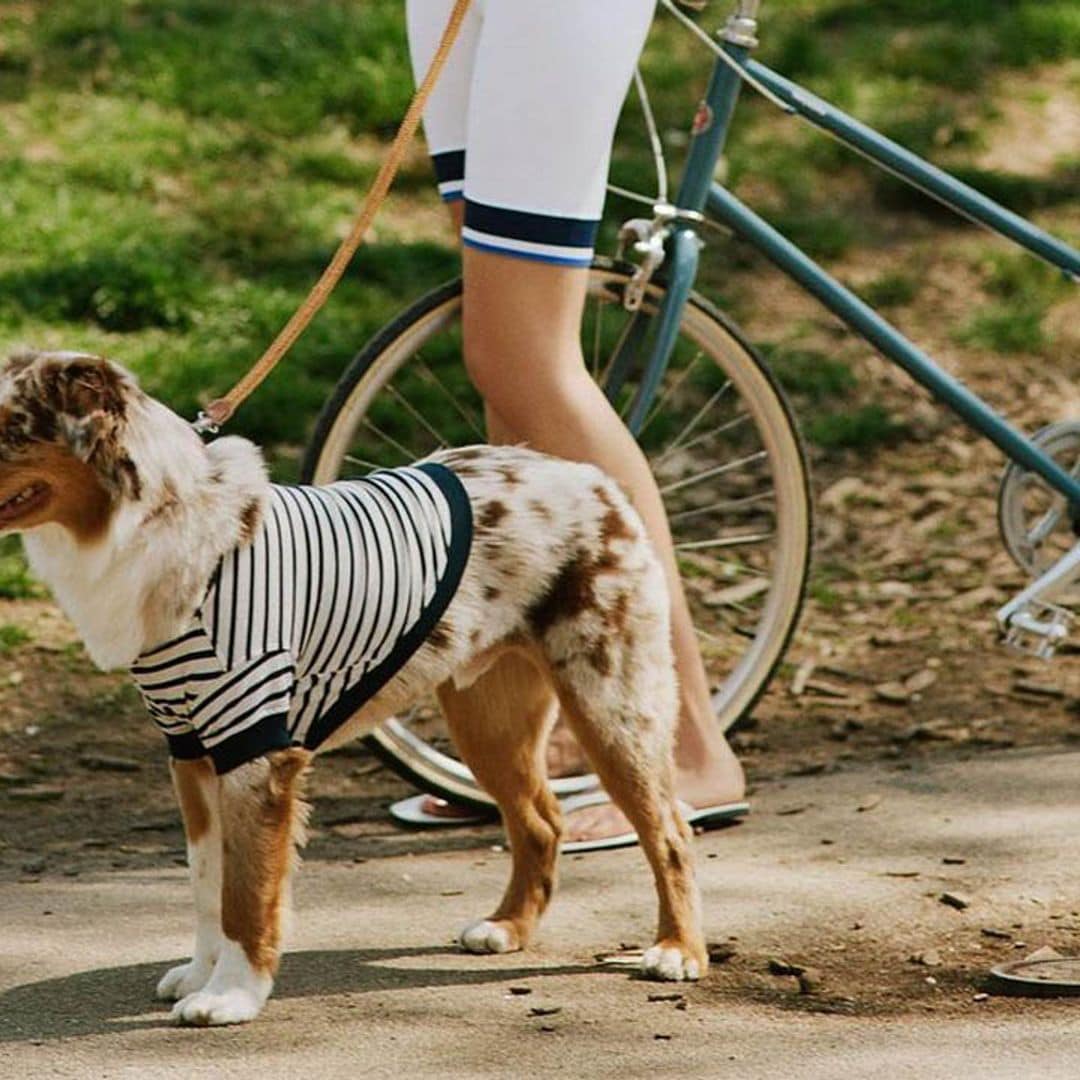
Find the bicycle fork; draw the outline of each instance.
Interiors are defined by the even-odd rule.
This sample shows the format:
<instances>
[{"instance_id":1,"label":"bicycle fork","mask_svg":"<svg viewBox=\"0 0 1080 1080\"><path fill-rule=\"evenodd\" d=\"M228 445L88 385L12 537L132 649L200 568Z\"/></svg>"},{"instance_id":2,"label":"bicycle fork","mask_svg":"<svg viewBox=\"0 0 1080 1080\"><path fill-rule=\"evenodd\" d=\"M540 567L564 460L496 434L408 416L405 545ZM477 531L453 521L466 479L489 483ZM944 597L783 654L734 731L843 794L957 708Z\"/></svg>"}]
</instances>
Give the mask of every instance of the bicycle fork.
<instances>
[{"instance_id":1,"label":"bicycle fork","mask_svg":"<svg viewBox=\"0 0 1080 1080\"><path fill-rule=\"evenodd\" d=\"M1080 541L1074 547L1012 600L997 611L996 618L1006 644L1046 660L1052 659L1057 649L1067 637L1075 617L1069 610L1054 603L1070 586L1080 582Z\"/></svg>"}]
</instances>

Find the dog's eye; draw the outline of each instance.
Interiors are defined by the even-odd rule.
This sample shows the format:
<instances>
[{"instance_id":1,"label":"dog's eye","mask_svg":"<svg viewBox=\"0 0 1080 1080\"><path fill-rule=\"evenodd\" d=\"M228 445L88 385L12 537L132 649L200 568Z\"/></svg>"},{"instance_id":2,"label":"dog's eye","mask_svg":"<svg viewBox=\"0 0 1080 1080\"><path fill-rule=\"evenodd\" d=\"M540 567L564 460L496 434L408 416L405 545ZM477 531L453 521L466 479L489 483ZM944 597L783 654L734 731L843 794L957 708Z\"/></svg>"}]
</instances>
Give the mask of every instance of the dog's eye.
<instances>
[{"instance_id":1,"label":"dog's eye","mask_svg":"<svg viewBox=\"0 0 1080 1080\"><path fill-rule=\"evenodd\" d=\"M99 371L91 369L80 373L75 383L80 387L99 394L104 388L104 381Z\"/></svg>"},{"instance_id":2,"label":"dog's eye","mask_svg":"<svg viewBox=\"0 0 1080 1080\"><path fill-rule=\"evenodd\" d=\"M30 441L24 430L16 427L8 427L0 432L0 458L8 459L25 450Z\"/></svg>"}]
</instances>

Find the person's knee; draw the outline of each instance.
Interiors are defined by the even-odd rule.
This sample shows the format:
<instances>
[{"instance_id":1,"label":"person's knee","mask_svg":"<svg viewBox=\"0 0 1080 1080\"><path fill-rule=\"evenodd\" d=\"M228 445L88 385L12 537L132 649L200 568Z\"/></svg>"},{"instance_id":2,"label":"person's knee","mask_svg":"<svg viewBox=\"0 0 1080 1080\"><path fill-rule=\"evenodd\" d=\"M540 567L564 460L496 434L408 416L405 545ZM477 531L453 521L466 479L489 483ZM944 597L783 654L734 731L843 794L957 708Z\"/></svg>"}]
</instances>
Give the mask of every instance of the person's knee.
<instances>
[{"instance_id":1,"label":"person's knee","mask_svg":"<svg viewBox=\"0 0 1080 1080\"><path fill-rule=\"evenodd\" d=\"M532 356L523 355L520 348L499 340L497 335L479 335L471 337L466 333L464 361L469 379L488 407L508 424L516 429L523 417L527 418L530 401L536 404L552 395L553 374Z\"/></svg>"},{"instance_id":2,"label":"person's knee","mask_svg":"<svg viewBox=\"0 0 1080 1080\"><path fill-rule=\"evenodd\" d=\"M488 408L520 439L532 438L538 425L546 428L550 416L567 415L580 391L575 373L564 369L541 356L487 349L466 349L466 369L473 384Z\"/></svg>"},{"instance_id":3,"label":"person's knee","mask_svg":"<svg viewBox=\"0 0 1080 1080\"><path fill-rule=\"evenodd\" d=\"M467 325L464 340L464 366L469 379L477 391L492 408L499 412L498 400L502 398L502 385L506 377L506 371L505 352L494 346L483 335L471 334Z\"/></svg>"}]
</instances>

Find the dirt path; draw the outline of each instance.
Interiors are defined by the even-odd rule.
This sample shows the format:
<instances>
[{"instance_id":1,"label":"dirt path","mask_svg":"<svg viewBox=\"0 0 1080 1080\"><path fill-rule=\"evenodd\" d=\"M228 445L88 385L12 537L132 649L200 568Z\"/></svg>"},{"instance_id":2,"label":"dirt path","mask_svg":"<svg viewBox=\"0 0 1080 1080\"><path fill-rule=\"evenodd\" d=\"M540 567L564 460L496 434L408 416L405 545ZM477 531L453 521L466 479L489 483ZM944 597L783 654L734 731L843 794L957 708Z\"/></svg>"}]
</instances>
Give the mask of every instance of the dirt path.
<instances>
[{"instance_id":1,"label":"dirt path","mask_svg":"<svg viewBox=\"0 0 1080 1080\"><path fill-rule=\"evenodd\" d=\"M746 825L697 840L707 929L717 961L708 981L696 986L656 986L595 962L597 952L647 941L654 913L647 871L637 850L564 860L560 890L534 949L518 956L481 958L450 949L452 931L497 896L507 869L507 854L489 849L495 834L472 834L472 849L354 860L312 856L298 880L296 927L274 997L260 1021L241 1029L197 1031L174 1029L149 994L157 975L188 947L188 890L180 868L121 869L0 884L6 942L0 972L0 1073L79 1077L321 1076L499 1076L774 1076L860 1080L887 1067L890 1075L1073 1078L1080 1070L1072 1002L984 997L983 980L989 966L1048 945L1075 954L1080 926L1080 895L1074 861L1060 857L1074 845L1077 753L1009 751L961 761L896 766L860 764L832 777L796 777L764 786ZM944 892L964 897L962 909L941 902ZM353 850L372 851L371 837Z\"/></svg>"}]
</instances>

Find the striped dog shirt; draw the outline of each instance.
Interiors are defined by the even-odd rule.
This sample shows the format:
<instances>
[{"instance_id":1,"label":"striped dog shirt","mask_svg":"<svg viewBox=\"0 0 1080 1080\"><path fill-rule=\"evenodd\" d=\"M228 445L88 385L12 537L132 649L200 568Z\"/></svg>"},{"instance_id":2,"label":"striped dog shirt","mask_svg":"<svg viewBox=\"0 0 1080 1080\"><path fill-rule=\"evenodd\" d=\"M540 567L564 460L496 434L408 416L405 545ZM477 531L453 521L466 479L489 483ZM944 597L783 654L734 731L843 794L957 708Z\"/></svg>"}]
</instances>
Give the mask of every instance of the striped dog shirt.
<instances>
[{"instance_id":1,"label":"striped dog shirt","mask_svg":"<svg viewBox=\"0 0 1080 1080\"><path fill-rule=\"evenodd\" d=\"M226 554L214 573L200 606L181 635L140 655L131 671L154 721L164 733L174 758L210 756L220 774L272 750L299 744L314 750L397 673L427 638L455 594L468 557L472 534L471 508L459 479L441 464L425 463L322 487L272 487L253 541Z\"/></svg>"}]
</instances>

